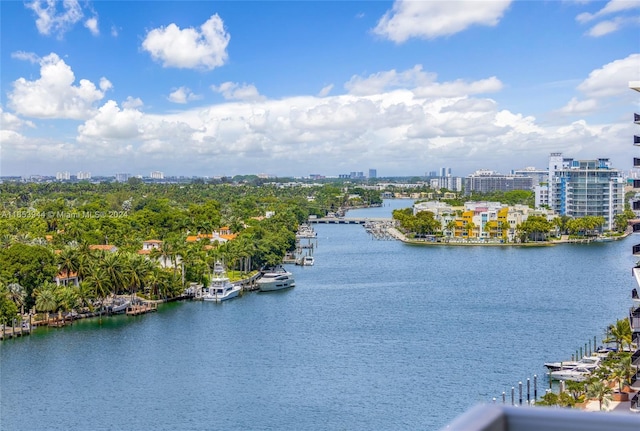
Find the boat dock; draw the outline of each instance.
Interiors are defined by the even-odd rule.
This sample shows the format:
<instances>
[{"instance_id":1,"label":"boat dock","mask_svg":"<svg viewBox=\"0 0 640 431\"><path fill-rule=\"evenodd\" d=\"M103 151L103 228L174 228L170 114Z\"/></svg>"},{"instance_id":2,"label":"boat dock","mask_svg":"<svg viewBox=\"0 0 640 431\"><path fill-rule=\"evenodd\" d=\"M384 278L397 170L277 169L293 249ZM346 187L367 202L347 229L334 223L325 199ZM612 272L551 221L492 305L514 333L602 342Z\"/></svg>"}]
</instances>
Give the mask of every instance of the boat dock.
<instances>
[{"instance_id":1,"label":"boat dock","mask_svg":"<svg viewBox=\"0 0 640 431\"><path fill-rule=\"evenodd\" d=\"M20 337L24 335L30 335L31 331L31 325L27 323L26 325L15 326L11 326L7 327L6 325L0 325L0 340L8 339L13 338Z\"/></svg>"},{"instance_id":2,"label":"boat dock","mask_svg":"<svg viewBox=\"0 0 640 431\"><path fill-rule=\"evenodd\" d=\"M126 310L126 315L135 316L157 311L158 309L157 303L153 302L138 304L134 305L130 305Z\"/></svg>"}]
</instances>

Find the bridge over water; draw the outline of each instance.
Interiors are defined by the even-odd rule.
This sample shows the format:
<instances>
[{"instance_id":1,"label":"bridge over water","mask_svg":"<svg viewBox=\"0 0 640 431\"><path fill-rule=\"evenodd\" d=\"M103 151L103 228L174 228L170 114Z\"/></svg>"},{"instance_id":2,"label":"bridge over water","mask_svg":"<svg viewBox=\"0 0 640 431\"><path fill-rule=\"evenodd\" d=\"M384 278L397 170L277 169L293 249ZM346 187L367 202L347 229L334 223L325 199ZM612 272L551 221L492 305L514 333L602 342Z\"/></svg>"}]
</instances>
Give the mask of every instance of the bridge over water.
<instances>
[{"instance_id":1,"label":"bridge over water","mask_svg":"<svg viewBox=\"0 0 640 431\"><path fill-rule=\"evenodd\" d=\"M383 217L375 218L365 218L343 217L324 217L320 218L310 218L307 222L314 224L364 224L368 222L391 222L394 220L391 218L381 218Z\"/></svg>"}]
</instances>

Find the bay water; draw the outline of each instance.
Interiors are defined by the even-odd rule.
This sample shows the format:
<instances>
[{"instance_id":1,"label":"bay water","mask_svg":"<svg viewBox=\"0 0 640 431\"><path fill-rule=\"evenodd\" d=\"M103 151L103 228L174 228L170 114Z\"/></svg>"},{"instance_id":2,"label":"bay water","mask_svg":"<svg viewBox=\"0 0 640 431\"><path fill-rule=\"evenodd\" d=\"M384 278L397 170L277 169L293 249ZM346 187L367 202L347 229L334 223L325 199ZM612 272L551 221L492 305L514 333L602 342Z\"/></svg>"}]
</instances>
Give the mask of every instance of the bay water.
<instances>
[{"instance_id":1,"label":"bay water","mask_svg":"<svg viewBox=\"0 0 640 431\"><path fill-rule=\"evenodd\" d=\"M518 398L518 382L538 376L538 395L542 395L547 384L543 362L565 360L595 337L601 343L607 325L627 316L634 280L630 272L635 260L630 251L638 236L608 243L556 245L552 247L412 246L396 241L375 240L359 225L314 225L318 235L314 267L287 266L295 275L297 286L286 291L266 293L246 292L242 297L219 304L189 301L161 305L157 313L135 317L122 316L78 321L66 328L38 328L31 336L0 342L0 430L438 430L477 403L489 403L514 389ZM386 200L383 207L349 211L348 217L389 217L393 208L411 207L410 200Z\"/></svg>"}]
</instances>

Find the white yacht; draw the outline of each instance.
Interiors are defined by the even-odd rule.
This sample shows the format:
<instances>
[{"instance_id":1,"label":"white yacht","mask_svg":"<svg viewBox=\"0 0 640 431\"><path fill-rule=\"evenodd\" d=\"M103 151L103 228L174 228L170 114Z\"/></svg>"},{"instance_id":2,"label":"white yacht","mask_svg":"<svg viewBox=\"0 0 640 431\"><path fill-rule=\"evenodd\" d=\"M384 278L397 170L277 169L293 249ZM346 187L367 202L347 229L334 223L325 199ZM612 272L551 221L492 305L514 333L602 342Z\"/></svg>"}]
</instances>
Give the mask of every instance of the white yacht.
<instances>
[{"instance_id":1,"label":"white yacht","mask_svg":"<svg viewBox=\"0 0 640 431\"><path fill-rule=\"evenodd\" d=\"M302 266L313 266L314 264L314 257L312 256L306 255L308 256L304 256L302 260Z\"/></svg>"},{"instance_id":2,"label":"white yacht","mask_svg":"<svg viewBox=\"0 0 640 431\"><path fill-rule=\"evenodd\" d=\"M576 367L571 369L565 369L554 371L550 373L551 378L557 380L571 381L582 382L589 378L594 368L580 367Z\"/></svg>"},{"instance_id":3,"label":"white yacht","mask_svg":"<svg viewBox=\"0 0 640 431\"><path fill-rule=\"evenodd\" d=\"M577 367L582 367L591 369L595 368L599 365L601 358L600 356L588 356L584 357L578 361L567 361L559 362L545 363L544 366L551 371L554 371L570 369Z\"/></svg>"},{"instance_id":4,"label":"white yacht","mask_svg":"<svg viewBox=\"0 0 640 431\"><path fill-rule=\"evenodd\" d=\"M233 298L238 296L241 290L240 286L232 284L227 276L223 266L219 261L214 264L214 270L212 278L207 291L203 296L203 301L210 301L219 302Z\"/></svg>"},{"instance_id":5,"label":"white yacht","mask_svg":"<svg viewBox=\"0 0 640 431\"><path fill-rule=\"evenodd\" d=\"M295 286L295 281L292 273L287 271L282 266L278 266L271 269L266 272L256 281L259 291L265 292L268 291L273 291L285 289Z\"/></svg>"},{"instance_id":6,"label":"white yacht","mask_svg":"<svg viewBox=\"0 0 640 431\"><path fill-rule=\"evenodd\" d=\"M312 226L308 224L301 224L298 229L296 236L298 238L316 238L317 234L314 230Z\"/></svg>"}]
</instances>

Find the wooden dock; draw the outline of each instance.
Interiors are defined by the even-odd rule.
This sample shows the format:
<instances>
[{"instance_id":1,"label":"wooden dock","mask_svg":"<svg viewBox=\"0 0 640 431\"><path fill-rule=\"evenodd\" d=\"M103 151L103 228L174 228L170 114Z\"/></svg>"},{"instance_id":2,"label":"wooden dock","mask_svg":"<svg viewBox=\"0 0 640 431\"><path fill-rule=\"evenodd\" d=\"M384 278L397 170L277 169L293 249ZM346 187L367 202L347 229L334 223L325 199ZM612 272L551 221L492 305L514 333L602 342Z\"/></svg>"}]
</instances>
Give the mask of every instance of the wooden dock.
<instances>
[{"instance_id":1,"label":"wooden dock","mask_svg":"<svg viewBox=\"0 0 640 431\"><path fill-rule=\"evenodd\" d=\"M31 325L24 326L26 327L21 326L13 327L14 326L7 327L3 324L0 328L0 340L14 338L23 336L30 335L31 331Z\"/></svg>"},{"instance_id":2,"label":"wooden dock","mask_svg":"<svg viewBox=\"0 0 640 431\"><path fill-rule=\"evenodd\" d=\"M134 305L130 305L126 310L126 314L130 316L135 316L157 311L158 308L157 303L152 302L148 303Z\"/></svg>"}]
</instances>

